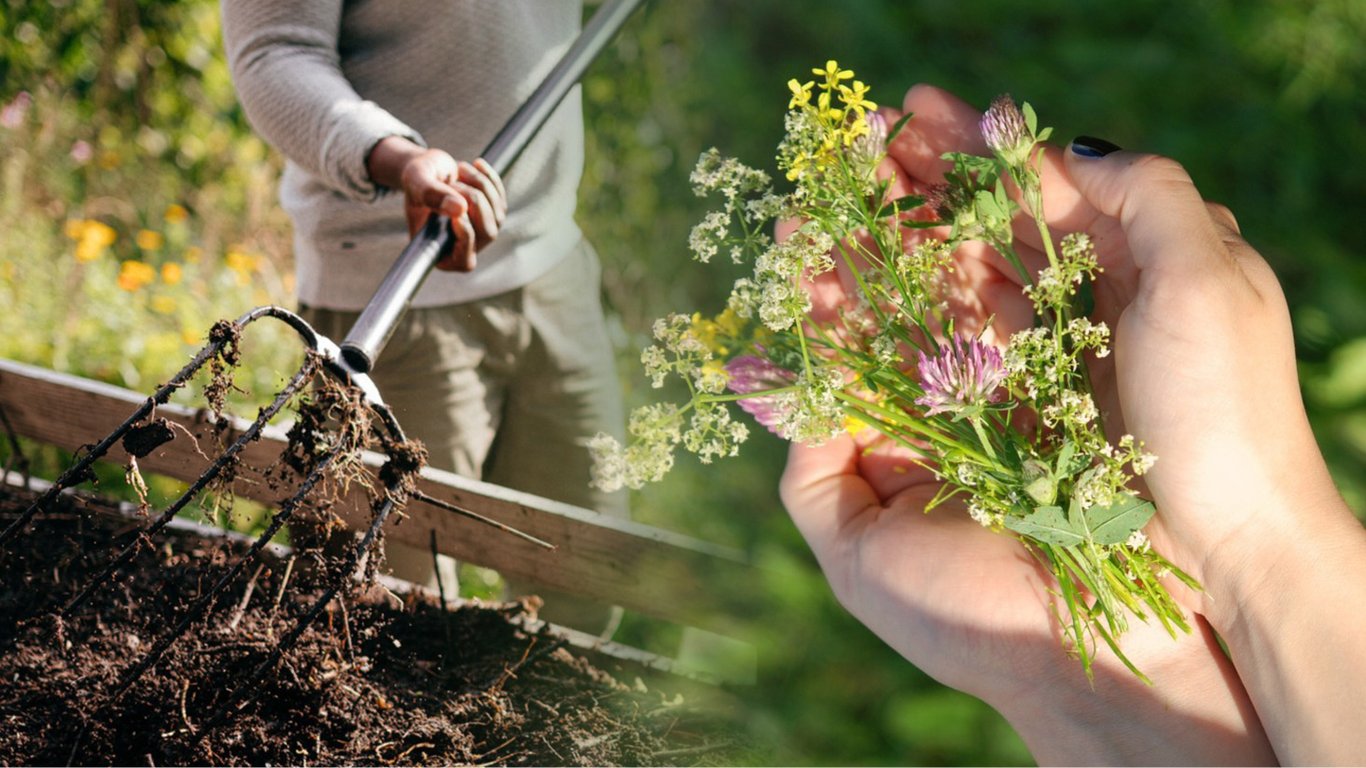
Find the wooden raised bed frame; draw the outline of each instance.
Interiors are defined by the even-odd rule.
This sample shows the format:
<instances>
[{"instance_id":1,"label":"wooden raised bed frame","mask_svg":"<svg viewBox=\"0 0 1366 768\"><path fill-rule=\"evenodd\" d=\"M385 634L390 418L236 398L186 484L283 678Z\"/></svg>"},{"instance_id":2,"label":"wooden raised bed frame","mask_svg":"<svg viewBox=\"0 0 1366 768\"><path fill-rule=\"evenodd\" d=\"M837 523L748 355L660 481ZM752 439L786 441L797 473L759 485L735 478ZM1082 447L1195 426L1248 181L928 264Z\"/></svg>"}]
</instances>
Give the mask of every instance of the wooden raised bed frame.
<instances>
[{"instance_id":1,"label":"wooden raised bed frame","mask_svg":"<svg viewBox=\"0 0 1366 768\"><path fill-rule=\"evenodd\" d=\"M749 586L759 583L751 565L736 551L671 532L433 469L424 469L419 485L427 494L498 521L556 545L552 552L457 514L414 501L408 505L404 518L389 521L385 535L414 546L428 549L433 531L440 553L570 593L599 599L642 614L735 637L745 635L744 626L757 609ZM148 397L122 388L0 358L0 409L15 433L71 451L93 444L114 430ZM247 467L270 467L284 446L283 432L277 427L270 427L242 452L243 467L232 489L235 494L272 506L283 499ZM202 474L208 463L182 434L138 461L140 468L190 482ZM156 413L189 429L205 447L213 444L201 413L169 403L158 407ZM363 490L355 486L335 511L353 527L366 526L371 508ZM127 460L117 445L108 455L110 462ZM365 460L374 468L383 463L385 457L370 453Z\"/></svg>"}]
</instances>

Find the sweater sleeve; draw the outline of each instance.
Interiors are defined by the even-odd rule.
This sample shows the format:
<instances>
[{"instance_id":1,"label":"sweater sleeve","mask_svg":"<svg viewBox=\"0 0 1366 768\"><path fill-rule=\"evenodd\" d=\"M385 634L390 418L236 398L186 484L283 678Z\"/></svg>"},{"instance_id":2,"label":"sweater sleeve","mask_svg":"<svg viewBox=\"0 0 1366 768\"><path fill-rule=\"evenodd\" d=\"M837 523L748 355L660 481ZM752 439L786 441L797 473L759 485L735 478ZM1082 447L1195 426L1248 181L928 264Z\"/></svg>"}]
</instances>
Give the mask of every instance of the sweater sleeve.
<instances>
[{"instance_id":1,"label":"sweater sleeve","mask_svg":"<svg viewBox=\"0 0 1366 768\"><path fill-rule=\"evenodd\" d=\"M221 0L223 39L231 71L241 104L252 127L290 160L311 173L329 187L353 200L372 200L382 191L370 178L365 163L370 150L385 137L398 135L426 147L421 135L375 103L361 98L342 73L338 46L343 0L311 0L303 3L280 0Z\"/></svg>"}]
</instances>

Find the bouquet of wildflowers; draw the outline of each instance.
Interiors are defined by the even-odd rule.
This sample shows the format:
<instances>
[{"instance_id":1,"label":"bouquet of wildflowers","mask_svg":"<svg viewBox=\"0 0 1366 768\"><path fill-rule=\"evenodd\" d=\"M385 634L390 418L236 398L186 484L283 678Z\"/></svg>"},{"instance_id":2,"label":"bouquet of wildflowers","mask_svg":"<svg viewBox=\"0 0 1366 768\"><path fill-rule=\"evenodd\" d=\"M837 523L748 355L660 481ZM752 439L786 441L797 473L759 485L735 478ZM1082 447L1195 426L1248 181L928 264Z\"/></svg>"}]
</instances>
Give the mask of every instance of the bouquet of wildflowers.
<instances>
[{"instance_id":1,"label":"bouquet of wildflowers","mask_svg":"<svg viewBox=\"0 0 1366 768\"><path fill-rule=\"evenodd\" d=\"M717 195L723 204L694 227L689 245L702 262L723 253L754 271L736 282L724 310L715 316L673 314L657 321L641 361L656 387L677 376L691 394L685 403L652 403L631 414L628 445L601 434L592 442L597 486L637 488L664 475L679 444L705 461L734 454L749 432L728 408L733 403L781 438L816 445L846 430L873 429L935 473L943 485L930 507L961 495L973 519L988 529L1017 538L1052 574L1065 641L1089 672L1096 637L1141 677L1118 646L1128 615L1153 616L1172 633L1190 627L1160 579L1169 574L1195 588L1199 586L1154 550L1141 530L1156 510L1129 487L1155 460L1133 436L1107 437L1093 395L1083 354L1108 355L1110 329L1085 317L1084 306L1099 265L1085 232L1054 237L1044 220L1038 161L1049 130L1039 130L1032 109L1001 96L982 118L981 130L994 156L948 155L953 170L926 194L891 198L891 184L876 173L886 145L910 116L889 127L868 99L868 87L832 60L810 82L789 81L791 96L777 162L794 189L776 193L768 175L710 150L702 156L691 179L699 195ZM961 329L944 295L957 248L971 242L985 243L1018 274L1035 316L1032 327L1014 333L1003 349ZM1021 213L1038 226L1048 265L1035 275L1016 252L1012 223ZM811 279L839 269L852 295L836 310L813 311ZM768 235L775 218L800 222L780 243ZM925 229L908 249L906 228ZM1006 193L1009 179L1019 196Z\"/></svg>"}]
</instances>

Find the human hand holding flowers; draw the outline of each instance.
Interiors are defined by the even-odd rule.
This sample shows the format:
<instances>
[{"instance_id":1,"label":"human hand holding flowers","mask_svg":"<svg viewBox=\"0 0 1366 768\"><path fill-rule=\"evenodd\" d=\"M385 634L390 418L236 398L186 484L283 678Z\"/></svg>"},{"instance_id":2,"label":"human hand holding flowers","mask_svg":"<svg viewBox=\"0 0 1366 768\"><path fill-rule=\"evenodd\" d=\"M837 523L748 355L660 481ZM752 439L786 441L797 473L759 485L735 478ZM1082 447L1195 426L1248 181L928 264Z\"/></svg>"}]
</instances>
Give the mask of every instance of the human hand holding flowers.
<instances>
[{"instance_id":1,"label":"human hand holding flowers","mask_svg":"<svg viewBox=\"0 0 1366 768\"><path fill-rule=\"evenodd\" d=\"M628 447L601 436L594 444L600 486L639 485L666 472L677 444L707 460L733 453L747 431L724 406L733 401L793 445L783 498L845 605L897 649L942 681L987 699L1017 724L1039 759L1102 761L1270 761L1263 721L1281 759L1339 758L1357 746L1341 713L1354 710L1315 651L1326 650L1366 689L1366 660L1351 652L1351 639L1366 632L1359 611L1325 629L1334 606L1366 601L1366 542L1329 480L1300 406L1287 315L1276 281L1222 208L1205 204L1181 168L1169 160L1045 146L1031 111L999 99L984 117L945 93L921 86L906 96L913 120L871 117L866 87L831 61L812 83L794 81L779 163L797 190L775 196L766 175L709 151L693 175L698 194L721 193L726 205L693 230L692 245L703 262L725 250L738 262L753 257L754 275L736 282L727 310L714 318L674 315L660 321L642 361L657 385L676 375L691 393L687 403L650 405L633 414ZM1265 589L1272 565L1285 567L1286 584ZM791 216L772 241L761 222ZM1085 670L1059 664L1058 640ZM1210 630L1228 640L1237 675ZM1159 465L1135 434L1165 457ZM1145 690L1121 669L1157 686Z\"/></svg>"},{"instance_id":2,"label":"human hand holding flowers","mask_svg":"<svg viewBox=\"0 0 1366 768\"><path fill-rule=\"evenodd\" d=\"M1154 460L1130 434L1112 441L1100 419L1083 357L1109 352L1109 328L1080 312L1077 294L1099 270L1091 242L1083 232L1054 239L1045 216L1036 146L1048 133L1037 129L1032 112L1002 101L983 120L992 155L932 155L923 175L898 173L886 156L887 140L902 141L904 118L890 129L866 97L868 87L831 61L807 84L793 79L779 164L797 189L782 196L772 191L767 175L709 150L692 175L697 192L723 195L726 204L694 228L690 244L703 262L725 249L736 262L753 258L754 276L736 281L726 311L712 319L674 314L655 323L655 344L641 358L656 387L677 376L691 392L686 404L661 403L636 410L629 427L634 439L625 448L606 435L594 440L596 482L606 489L659 479L679 443L706 461L735 452L748 430L724 406L734 400L770 430L794 442L819 446L842 430L870 429L919 457L915 461L942 482L926 509L958 497L977 524L1019 540L1046 567L1056 584L1065 643L1089 673L1095 648L1106 645L1141 678L1118 645L1130 615L1155 617L1168 632L1190 631L1186 616L1160 579L1167 574L1196 586L1149 544L1141 529L1153 515L1153 504L1135 495L1131 484ZM1015 214L1023 209L1035 226L1040 247L1033 249L1014 235ZM793 231L776 244L765 232L767 220L779 215L799 219ZM1004 354L992 348L989 332L1010 334ZM1015 184L1021 201L1011 200L1003 177Z\"/></svg>"},{"instance_id":3,"label":"human hand holding flowers","mask_svg":"<svg viewBox=\"0 0 1366 768\"><path fill-rule=\"evenodd\" d=\"M1048 573L1014 541L989 532L969 518L961 500L951 499L927 516L924 508L938 495L942 480L870 429L813 447L794 443L782 486L784 502L815 553L841 602L888 643L937 680L986 700L1010 719L1040 761L1093 762L1231 761L1250 765L1274 761L1242 686L1206 627L1174 640L1156 626L1136 622L1124 637L1125 653L1154 680L1153 688L1137 684L1116 657L1105 653L1094 659L1095 689L1077 667L1065 661L1058 640ZM936 88L916 87L907 96L905 107L916 115L892 145L887 170L896 174L895 190L924 188L948 170L941 156L948 151L983 151L975 110ZM956 255L958 321L980 328L994 315L997 335L1008 336L1004 318L1029 318L1029 307L1008 267L991 253L969 247ZM834 272L816 278L816 313L835 312L848 277ZM1097 707L1125 712L1126 728L1086 729L1078 725L1096 716ZM1042 262L1041 252L1024 258Z\"/></svg>"},{"instance_id":4,"label":"human hand holding flowers","mask_svg":"<svg viewBox=\"0 0 1366 768\"><path fill-rule=\"evenodd\" d=\"M1359 648L1366 626L1366 536L1334 486L1309 426L1299 389L1289 314L1278 282L1263 258L1241 237L1231 212L1203 201L1182 167L1165 158L1120 152L1100 157L1075 143L1062 158L1064 186L1081 198L1069 215L1109 243L1114 279L1101 281L1108 291L1097 294L1097 310L1115 316L1114 398L1129 428L1142 432L1165 460L1146 477L1166 533L1164 551L1203 582L1207 591L1195 597L1195 608L1221 636L1281 763L1352 764L1366 758L1366 737L1358 724L1366 681L1366 657Z\"/></svg>"}]
</instances>

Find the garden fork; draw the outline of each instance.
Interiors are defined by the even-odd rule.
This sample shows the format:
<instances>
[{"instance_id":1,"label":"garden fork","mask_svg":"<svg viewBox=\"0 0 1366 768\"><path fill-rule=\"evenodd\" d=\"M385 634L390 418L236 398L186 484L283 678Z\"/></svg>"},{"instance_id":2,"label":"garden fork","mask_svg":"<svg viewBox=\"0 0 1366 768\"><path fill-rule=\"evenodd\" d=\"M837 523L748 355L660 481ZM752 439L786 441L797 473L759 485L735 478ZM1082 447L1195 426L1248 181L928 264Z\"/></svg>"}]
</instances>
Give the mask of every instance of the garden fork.
<instances>
[{"instance_id":1,"label":"garden fork","mask_svg":"<svg viewBox=\"0 0 1366 768\"><path fill-rule=\"evenodd\" d=\"M359 390L362 402L378 417L389 461L379 472L385 490L375 498L371 525L343 562L340 573L247 681L262 675L285 654L349 580L365 552L369 551L392 510L411 496L499 527L547 547L552 546L483 517L440 502L413 489L411 480L423 463L368 375L411 300L436 263L453 249L454 238L448 217L433 214L400 255L340 346L320 333L294 313L274 305L253 309L234 321L220 320L211 330L208 343L169 382L159 388L115 430L91 447L16 519L0 532L0 547L15 537L63 490L91 478L93 464L119 442L136 459L175 437L169 426L154 417L155 410L205 366L234 366L238 358L238 345L243 328L266 316L285 323L300 335L308 355L275 398L178 498L168 506L95 577L60 609L63 616L71 615L137 554L139 546L169 523L181 509L232 466L239 453L258 437L270 420L320 372ZM482 156L500 175L506 174L520 153L586 69L634 11L642 0L611 0L599 9L549 74L488 145ZM244 554L185 612L178 624L120 676L110 700L126 691L210 607L253 557L286 525L346 446L340 441L313 462L295 494L281 504L268 526ZM252 687L243 683L225 702L211 722L217 722L231 707L240 706Z\"/></svg>"}]
</instances>

